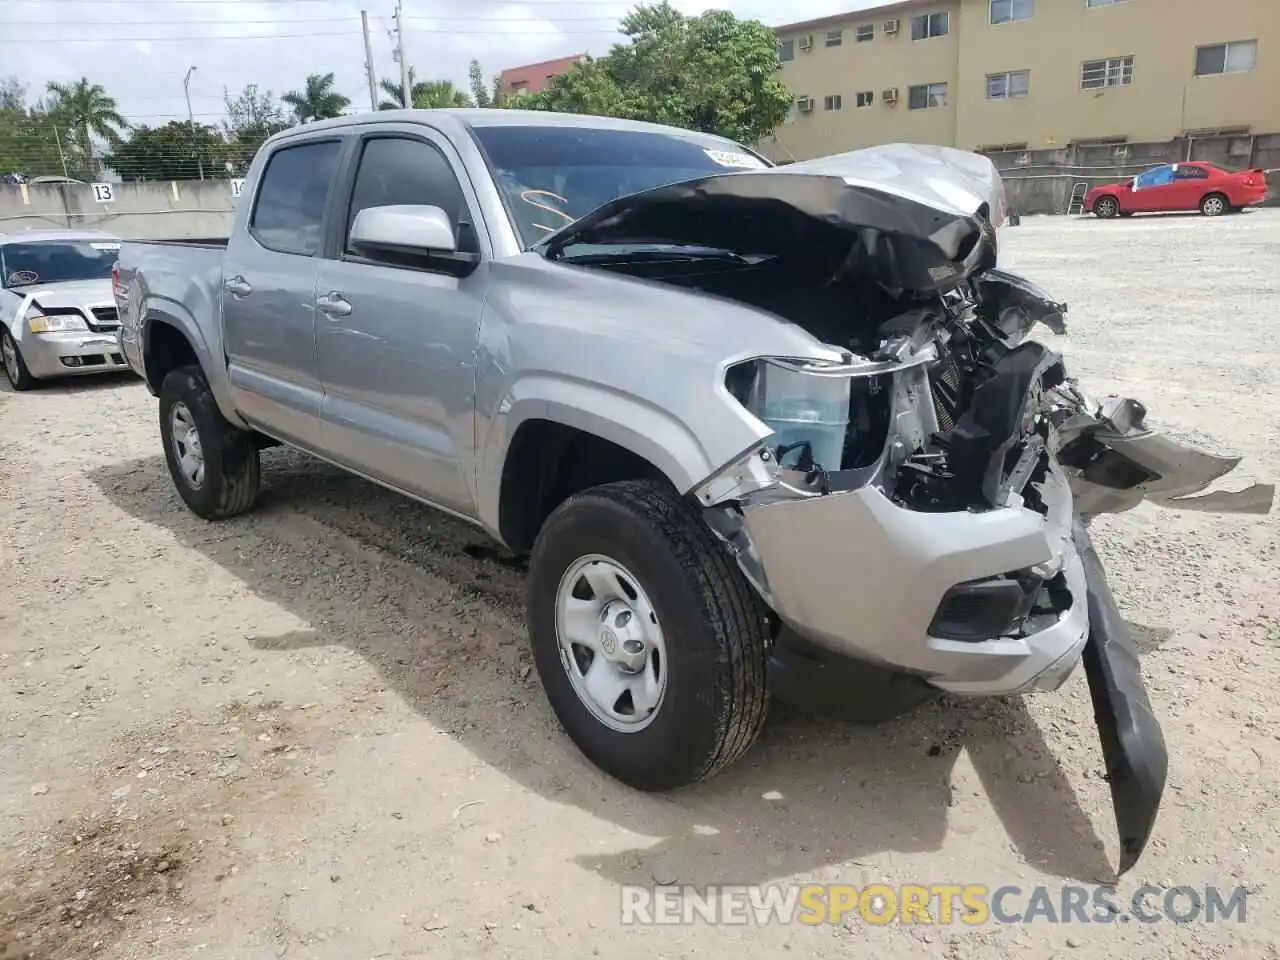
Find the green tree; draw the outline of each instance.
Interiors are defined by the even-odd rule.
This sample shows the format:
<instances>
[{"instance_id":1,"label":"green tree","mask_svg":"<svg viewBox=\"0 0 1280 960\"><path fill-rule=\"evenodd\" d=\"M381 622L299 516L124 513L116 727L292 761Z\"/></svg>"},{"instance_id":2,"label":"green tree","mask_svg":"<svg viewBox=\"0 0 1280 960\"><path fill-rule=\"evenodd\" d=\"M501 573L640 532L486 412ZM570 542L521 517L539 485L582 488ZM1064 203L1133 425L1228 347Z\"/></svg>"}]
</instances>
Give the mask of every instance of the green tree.
<instances>
[{"instance_id":1,"label":"green tree","mask_svg":"<svg viewBox=\"0 0 1280 960\"><path fill-rule=\"evenodd\" d=\"M772 134L785 118L794 98L776 75L777 60L776 35L759 21L741 20L724 10L711 10L692 18L665 2L637 6L622 19L621 30L630 42L615 45L605 58L585 60L552 79L546 89L511 103L525 108L606 115L647 120L717 134L750 144Z\"/></svg>"},{"instance_id":2,"label":"green tree","mask_svg":"<svg viewBox=\"0 0 1280 960\"><path fill-rule=\"evenodd\" d=\"M473 106L472 100L465 91L458 89L449 81L416 81L414 69L410 67L408 71L410 89L412 93L412 107L420 109ZM379 84L386 97L378 105L378 110L390 110L403 108L405 104L403 85L384 78Z\"/></svg>"},{"instance_id":3,"label":"green tree","mask_svg":"<svg viewBox=\"0 0 1280 960\"><path fill-rule=\"evenodd\" d=\"M139 126L132 129L128 138L120 142L103 160L126 181L186 180L197 178L202 171L206 176L224 174L229 145L219 131L211 126L197 125L193 129L188 122L175 120L156 128Z\"/></svg>"},{"instance_id":4,"label":"green tree","mask_svg":"<svg viewBox=\"0 0 1280 960\"><path fill-rule=\"evenodd\" d=\"M126 122L117 109L117 103L100 84L92 84L83 76L79 81L69 84L51 81L47 85L47 91L51 99L50 112L55 123L68 130L77 158L77 167L91 176L95 171L92 139L95 134L112 146L117 143L123 130L127 128Z\"/></svg>"},{"instance_id":5,"label":"green tree","mask_svg":"<svg viewBox=\"0 0 1280 960\"><path fill-rule=\"evenodd\" d=\"M223 124L226 137L229 145L227 161L233 174L243 174L264 141L276 133L286 129L289 125L281 105L270 91L260 91L257 84L248 84L234 99L224 87L224 103L228 119Z\"/></svg>"},{"instance_id":6,"label":"green tree","mask_svg":"<svg viewBox=\"0 0 1280 960\"><path fill-rule=\"evenodd\" d=\"M471 91L471 97L477 107L486 108L493 105L493 99L485 80L481 66L478 60L472 59L469 65L469 84Z\"/></svg>"},{"instance_id":7,"label":"green tree","mask_svg":"<svg viewBox=\"0 0 1280 960\"><path fill-rule=\"evenodd\" d=\"M335 82L335 74L331 72L325 74L311 74L307 76L303 91L289 91L281 97L282 102L292 109L296 120L300 123L340 116L350 105L350 99L333 89Z\"/></svg>"}]
</instances>

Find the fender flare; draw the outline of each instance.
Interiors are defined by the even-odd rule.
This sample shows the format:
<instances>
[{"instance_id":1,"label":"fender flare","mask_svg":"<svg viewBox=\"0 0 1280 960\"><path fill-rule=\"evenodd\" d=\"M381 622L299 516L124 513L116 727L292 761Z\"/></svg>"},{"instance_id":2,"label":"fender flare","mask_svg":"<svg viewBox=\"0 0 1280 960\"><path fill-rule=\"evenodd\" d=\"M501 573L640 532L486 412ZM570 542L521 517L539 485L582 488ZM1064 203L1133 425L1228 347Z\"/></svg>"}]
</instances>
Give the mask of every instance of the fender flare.
<instances>
[{"instance_id":1,"label":"fender flare","mask_svg":"<svg viewBox=\"0 0 1280 960\"><path fill-rule=\"evenodd\" d=\"M142 318L140 340L144 369L148 368L152 334L157 324L162 324L173 328L186 339L192 348L209 384L212 393L222 415L231 423L242 428L249 428L248 424L240 418L230 392L230 384L224 370L218 368L214 362L214 353L194 317L179 305L167 300L152 300L144 302L140 311ZM149 376L148 383L158 395L160 383L151 385Z\"/></svg>"},{"instance_id":2,"label":"fender flare","mask_svg":"<svg viewBox=\"0 0 1280 960\"><path fill-rule=\"evenodd\" d=\"M499 405L478 458L477 492L479 520L491 531L499 530L502 476L513 439L523 424L532 420L544 420L574 428L616 444L655 466L682 495L694 488L720 465L711 463L690 429L674 415L638 398L598 384L547 375L525 377L513 384Z\"/></svg>"}]
</instances>

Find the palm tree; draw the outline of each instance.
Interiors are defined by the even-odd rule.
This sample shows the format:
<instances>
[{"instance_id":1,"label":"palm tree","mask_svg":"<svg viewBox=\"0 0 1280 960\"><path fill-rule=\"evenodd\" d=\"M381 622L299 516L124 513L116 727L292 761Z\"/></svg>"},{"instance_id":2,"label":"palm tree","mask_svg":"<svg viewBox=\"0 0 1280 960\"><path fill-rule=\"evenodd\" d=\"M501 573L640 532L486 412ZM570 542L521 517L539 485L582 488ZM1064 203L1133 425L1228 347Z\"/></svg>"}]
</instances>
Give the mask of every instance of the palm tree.
<instances>
[{"instance_id":1,"label":"palm tree","mask_svg":"<svg viewBox=\"0 0 1280 960\"><path fill-rule=\"evenodd\" d=\"M465 107L474 105L466 92L457 88L449 81L427 81L415 82L413 67L408 70L410 87L412 92L412 107L422 109L448 107ZM402 85L383 78L379 85L387 97L378 104L378 110L402 109L405 103Z\"/></svg>"},{"instance_id":2,"label":"palm tree","mask_svg":"<svg viewBox=\"0 0 1280 960\"><path fill-rule=\"evenodd\" d=\"M95 133L113 146L119 142L121 132L128 126L117 110L117 103L100 84L92 84L83 77L71 85L52 81L46 87L53 100L51 105L54 116L71 127L81 156L92 168L92 137Z\"/></svg>"},{"instance_id":3,"label":"palm tree","mask_svg":"<svg viewBox=\"0 0 1280 960\"><path fill-rule=\"evenodd\" d=\"M332 89L335 82L335 74L331 72L326 74L311 74L307 76L304 91L290 91L282 96L281 100L293 109L296 118L299 123L335 117L339 116L350 104L349 98Z\"/></svg>"}]
</instances>

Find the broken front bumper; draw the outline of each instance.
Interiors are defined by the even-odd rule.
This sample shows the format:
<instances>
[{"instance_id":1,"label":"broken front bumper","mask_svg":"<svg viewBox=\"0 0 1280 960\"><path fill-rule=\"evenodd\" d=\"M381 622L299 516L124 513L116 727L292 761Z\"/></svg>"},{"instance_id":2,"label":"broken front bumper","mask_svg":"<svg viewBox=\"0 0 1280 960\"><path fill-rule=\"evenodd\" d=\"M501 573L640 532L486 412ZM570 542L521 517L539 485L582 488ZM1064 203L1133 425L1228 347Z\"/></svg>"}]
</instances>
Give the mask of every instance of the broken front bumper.
<instances>
[{"instance_id":1,"label":"broken front bumper","mask_svg":"<svg viewBox=\"0 0 1280 960\"><path fill-rule=\"evenodd\" d=\"M964 694L1000 695L1060 686L1077 663L1089 632L1085 568L1071 537L1070 494L1063 491L1049 519L1029 509L1012 507L979 512L925 513L900 507L873 486L869 486L813 498L748 504L743 511L750 539L762 563L772 606L780 618L800 636L835 653L916 673L943 690ZM973 582L1032 569L1054 584L1063 602L1054 615L1037 618L1034 629L1021 635L992 634L961 640L931 635L930 629L946 598Z\"/></svg>"}]
</instances>

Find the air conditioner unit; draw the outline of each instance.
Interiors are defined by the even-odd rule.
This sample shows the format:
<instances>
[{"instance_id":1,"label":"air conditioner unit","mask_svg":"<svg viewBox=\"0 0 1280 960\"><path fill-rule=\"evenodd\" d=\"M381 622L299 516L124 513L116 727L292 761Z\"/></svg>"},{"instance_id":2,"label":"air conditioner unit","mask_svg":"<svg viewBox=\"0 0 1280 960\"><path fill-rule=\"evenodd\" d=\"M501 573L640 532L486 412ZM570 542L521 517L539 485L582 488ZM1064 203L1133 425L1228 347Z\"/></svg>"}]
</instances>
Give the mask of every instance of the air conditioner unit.
<instances>
[{"instance_id":1,"label":"air conditioner unit","mask_svg":"<svg viewBox=\"0 0 1280 960\"><path fill-rule=\"evenodd\" d=\"M882 90L880 97L881 101L887 105L895 105L898 99L898 88L887 88Z\"/></svg>"},{"instance_id":2,"label":"air conditioner unit","mask_svg":"<svg viewBox=\"0 0 1280 960\"><path fill-rule=\"evenodd\" d=\"M812 35L807 35L799 38L799 48L803 51L811 50L813 45L813 39Z\"/></svg>"},{"instance_id":3,"label":"air conditioner unit","mask_svg":"<svg viewBox=\"0 0 1280 960\"><path fill-rule=\"evenodd\" d=\"M883 22L882 28L884 34L896 34L899 30L900 23L898 19L891 19Z\"/></svg>"},{"instance_id":4,"label":"air conditioner unit","mask_svg":"<svg viewBox=\"0 0 1280 960\"><path fill-rule=\"evenodd\" d=\"M1025 166L1031 164L1031 154L1028 152L1021 152L1016 159L1016 165Z\"/></svg>"},{"instance_id":5,"label":"air conditioner unit","mask_svg":"<svg viewBox=\"0 0 1280 960\"><path fill-rule=\"evenodd\" d=\"M811 112L814 108L814 101L813 97L804 96L797 98L796 103L797 109L801 112L806 113Z\"/></svg>"}]
</instances>

